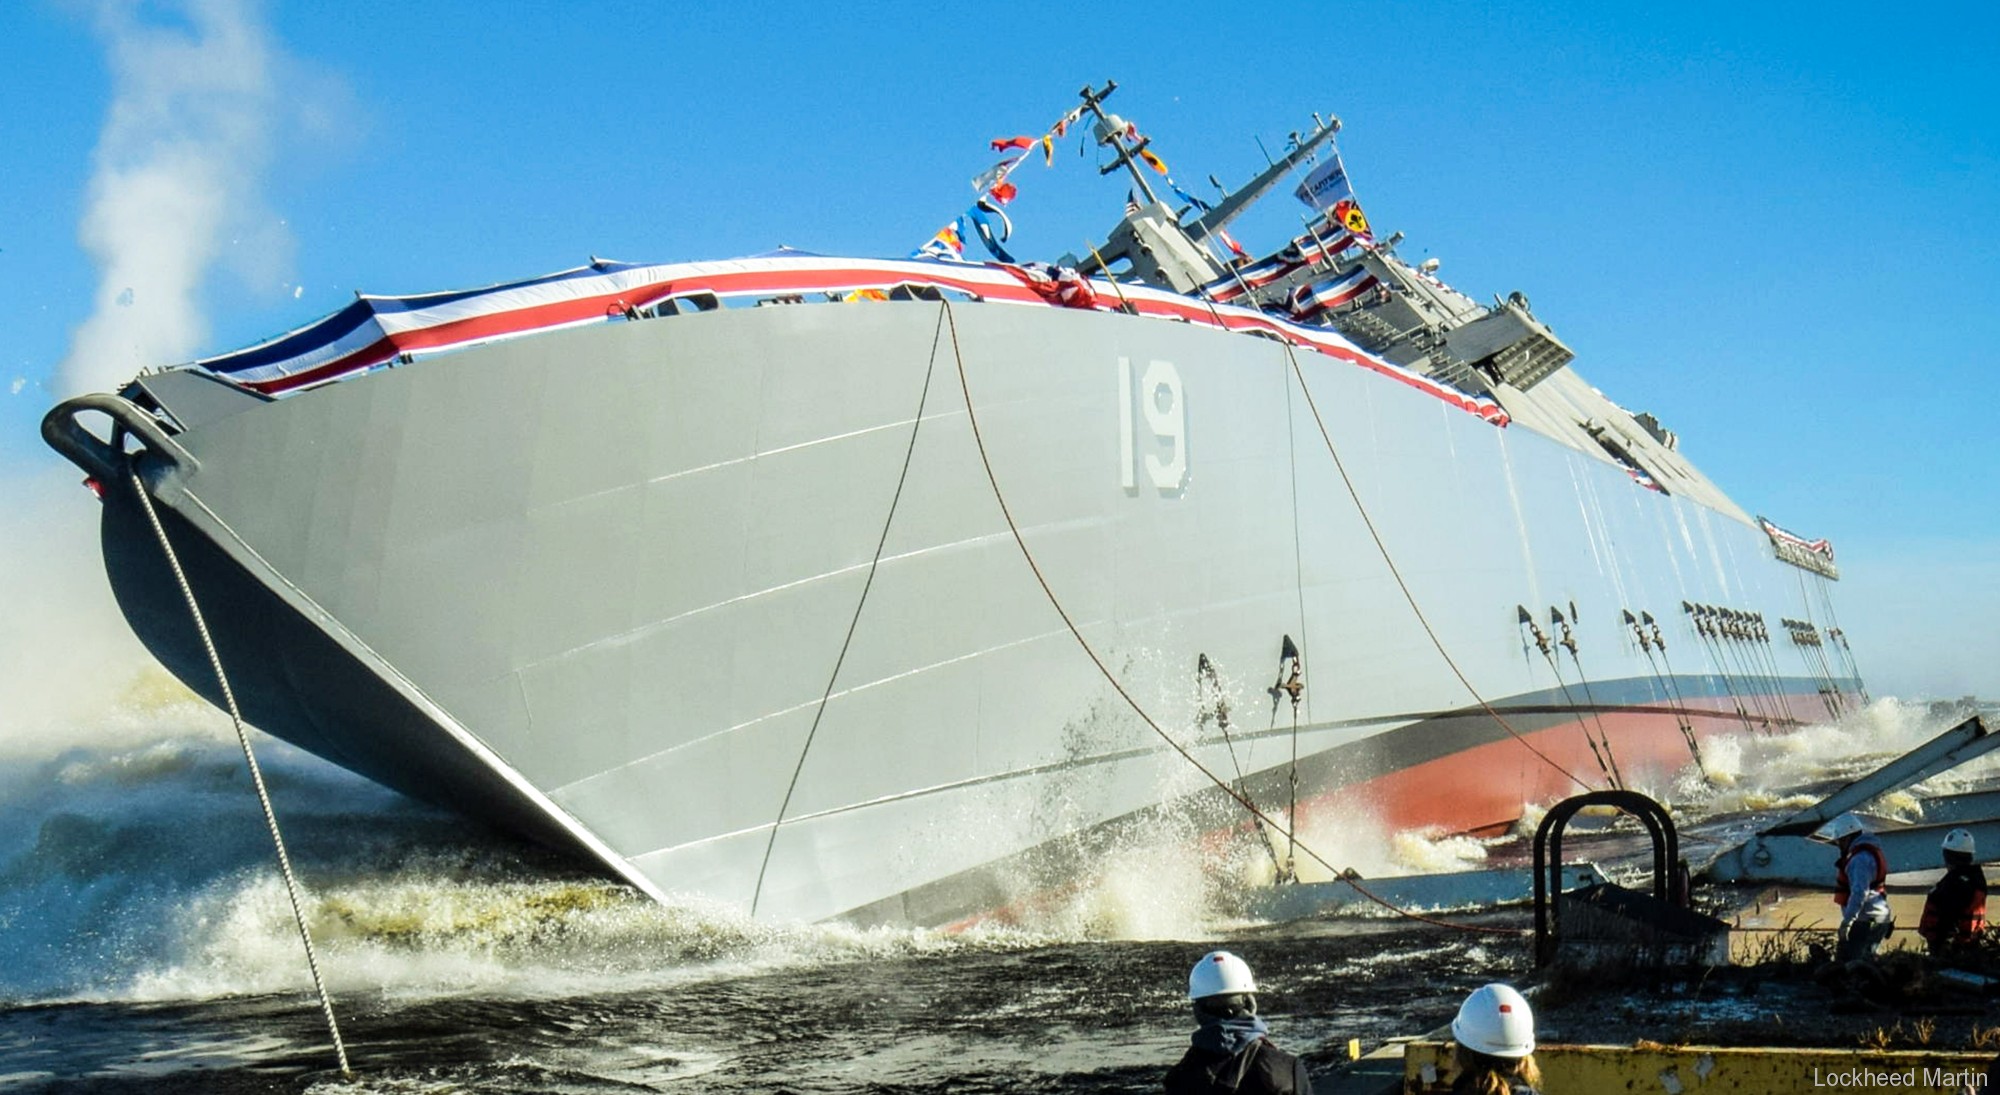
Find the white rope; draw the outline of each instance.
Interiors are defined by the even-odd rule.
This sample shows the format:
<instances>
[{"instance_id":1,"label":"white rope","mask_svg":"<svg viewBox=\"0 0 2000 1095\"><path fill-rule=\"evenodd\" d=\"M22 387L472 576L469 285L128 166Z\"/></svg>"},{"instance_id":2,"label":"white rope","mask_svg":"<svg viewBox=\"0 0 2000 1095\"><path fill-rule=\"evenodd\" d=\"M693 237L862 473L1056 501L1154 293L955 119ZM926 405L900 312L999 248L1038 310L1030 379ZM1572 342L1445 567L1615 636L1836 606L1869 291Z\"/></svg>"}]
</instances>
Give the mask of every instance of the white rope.
<instances>
[{"instance_id":1,"label":"white rope","mask_svg":"<svg viewBox=\"0 0 2000 1095\"><path fill-rule=\"evenodd\" d=\"M220 686L273 842L311 974L329 1029L342 1076L351 1077L352 1073L333 1009L320 972L296 881L260 767L255 757L237 704L217 650L189 582L139 475L134 468L132 479L137 494L177 580Z\"/></svg>"}]
</instances>

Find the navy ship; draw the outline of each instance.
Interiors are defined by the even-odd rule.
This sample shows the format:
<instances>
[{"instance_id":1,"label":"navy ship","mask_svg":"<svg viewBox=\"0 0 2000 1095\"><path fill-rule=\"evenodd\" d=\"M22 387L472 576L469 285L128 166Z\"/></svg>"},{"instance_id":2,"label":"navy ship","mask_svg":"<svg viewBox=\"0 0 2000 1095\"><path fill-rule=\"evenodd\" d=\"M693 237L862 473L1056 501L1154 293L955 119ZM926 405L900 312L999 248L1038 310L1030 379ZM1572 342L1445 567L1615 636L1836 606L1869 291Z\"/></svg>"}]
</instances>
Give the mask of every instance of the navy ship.
<instances>
[{"instance_id":1,"label":"navy ship","mask_svg":"<svg viewBox=\"0 0 2000 1095\"><path fill-rule=\"evenodd\" d=\"M256 347L148 373L52 409L42 432L100 494L105 568L129 624L168 670L214 702L224 698L163 547L179 558L245 717L259 728L392 788L567 850L662 900L694 895L770 919L954 925L1075 885L1130 833L1164 828L1205 849L1246 848L1286 878L1308 867L1309 837L1366 818L1386 829L1491 833L1540 803L1588 788L1662 784L1715 738L1825 720L1857 701L1863 685L1832 610L1833 551L1751 514L1689 462L1674 431L1599 394L1520 292L1481 304L1371 232L1322 119L1265 170L1215 203L1159 200L1165 164L1138 128L1105 108L1106 84L1039 138L1007 139L970 215L906 260L790 253L666 266L609 262L459 293L373 297ZM1009 170L1076 131L1131 181L1124 216L1090 254L1023 263L1002 250ZM1307 202L1304 231L1257 259L1227 234L1231 221L1275 189ZM995 245L993 262L962 259L967 233Z\"/></svg>"}]
</instances>

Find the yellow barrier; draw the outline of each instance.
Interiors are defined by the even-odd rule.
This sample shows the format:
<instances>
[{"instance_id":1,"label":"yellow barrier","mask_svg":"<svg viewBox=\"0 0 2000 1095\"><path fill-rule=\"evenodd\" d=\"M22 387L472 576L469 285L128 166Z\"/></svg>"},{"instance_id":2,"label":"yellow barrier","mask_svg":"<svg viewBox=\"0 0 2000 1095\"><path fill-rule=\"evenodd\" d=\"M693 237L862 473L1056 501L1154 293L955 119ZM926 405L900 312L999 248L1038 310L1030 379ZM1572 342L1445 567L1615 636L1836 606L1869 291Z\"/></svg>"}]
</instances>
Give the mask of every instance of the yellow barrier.
<instances>
[{"instance_id":1,"label":"yellow barrier","mask_svg":"<svg viewBox=\"0 0 2000 1095\"><path fill-rule=\"evenodd\" d=\"M1865 1095L1918 1092L1985 1095L1988 1091L1986 1069L1997 1061L1992 1053L1676 1046L1641 1043L1637 1046L1545 1045L1534 1054L1542 1074L1544 1095L1603 1095L1609 1093L1676 1095ZM1405 1095L1449 1091L1451 1045L1437 1042L1410 1042L1404 1047Z\"/></svg>"}]
</instances>

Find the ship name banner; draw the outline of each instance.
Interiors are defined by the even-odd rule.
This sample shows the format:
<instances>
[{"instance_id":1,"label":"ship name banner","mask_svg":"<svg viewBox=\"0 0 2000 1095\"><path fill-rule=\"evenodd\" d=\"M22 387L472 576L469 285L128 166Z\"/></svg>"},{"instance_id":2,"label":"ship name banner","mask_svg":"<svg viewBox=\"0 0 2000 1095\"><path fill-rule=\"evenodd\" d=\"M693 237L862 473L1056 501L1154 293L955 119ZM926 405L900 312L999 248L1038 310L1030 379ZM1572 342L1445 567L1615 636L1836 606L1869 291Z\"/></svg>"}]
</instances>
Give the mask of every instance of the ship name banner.
<instances>
[{"instance_id":1,"label":"ship name banner","mask_svg":"<svg viewBox=\"0 0 2000 1095\"><path fill-rule=\"evenodd\" d=\"M1822 575L1838 581L1839 575L1830 541L1824 538L1809 540L1787 530L1759 515L1758 524L1770 539L1779 560Z\"/></svg>"}]
</instances>

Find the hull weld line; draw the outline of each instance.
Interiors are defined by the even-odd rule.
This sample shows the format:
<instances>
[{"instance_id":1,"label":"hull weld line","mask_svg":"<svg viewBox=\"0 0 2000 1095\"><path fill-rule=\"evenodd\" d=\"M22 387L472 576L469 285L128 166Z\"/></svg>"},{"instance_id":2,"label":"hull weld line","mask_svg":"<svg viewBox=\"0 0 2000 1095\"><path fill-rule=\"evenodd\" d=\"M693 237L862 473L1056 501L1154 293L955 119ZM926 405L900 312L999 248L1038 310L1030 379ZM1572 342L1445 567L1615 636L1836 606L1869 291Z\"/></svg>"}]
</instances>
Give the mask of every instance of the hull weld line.
<instances>
[{"instance_id":1,"label":"hull weld line","mask_svg":"<svg viewBox=\"0 0 2000 1095\"><path fill-rule=\"evenodd\" d=\"M1420 625L1454 674L1483 709L1525 748L1586 791L1591 790L1588 784L1525 740L1484 698L1451 656L1417 603L1373 521L1331 439L1295 353L1287 342L1285 351L1327 450L1363 522Z\"/></svg>"},{"instance_id":2,"label":"hull weld line","mask_svg":"<svg viewBox=\"0 0 2000 1095\"><path fill-rule=\"evenodd\" d=\"M1470 933L1518 936L1526 933L1521 929L1496 928L1447 922L1399 907L1358 884L1352 872L1336 867L1304 842L1297 839L1289 820L1283 825L1199 761L1152 718L1109 669L1072 620L1038 566L1006 502L990 460L976 416L951 303L944 302L944 316L950 327L953 351L969 421L982 464L997 503L1015 541L1041 589L1078 644L1122 699L1160 739L1230 798L1259 820L1286 835L1288 842L1372 902L1404 918Z\"/></svg>"},{"instance_id":3,"label":"hull weld line","mask_svg":"<svg viewBox=\"0 0 2000 1095\"><path fill-rule=\"evenodd\" d=\"M581 844L622 879L661 904L670 903L666 892L504 760L488 745L304 591L283 576L193 491L182 483L179 494L203 515L209 539L223 552L317 627L432 721L464 749Z\"/></svg>"},{"instance_id":4,"label":"hull weld line","mask_svg":"<svg viewBox=\"0 0 2000 1095\"><path fill-rule=\"evenodd\" d=\"M753 890L750 907L752 918L756 915L775 844L813 743L847 656L875 579L908 477L924 415L944 325L944 314L941 309L927 361L918 404L913 418L905 453L885 519L846 633L824 689L768 837Z\"/></svg>"}]
</instances>

